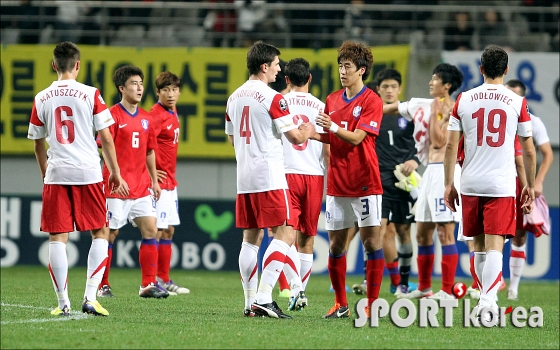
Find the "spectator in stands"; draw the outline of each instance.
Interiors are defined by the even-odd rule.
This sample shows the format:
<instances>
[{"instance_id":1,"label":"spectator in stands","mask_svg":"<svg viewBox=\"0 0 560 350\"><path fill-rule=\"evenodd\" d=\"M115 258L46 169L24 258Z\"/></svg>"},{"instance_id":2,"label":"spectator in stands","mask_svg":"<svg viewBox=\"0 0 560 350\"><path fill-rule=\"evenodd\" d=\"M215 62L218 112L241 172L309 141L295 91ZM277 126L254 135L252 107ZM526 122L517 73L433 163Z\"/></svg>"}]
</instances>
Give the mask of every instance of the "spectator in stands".
<instances>
[{"instance_id":1,"label":"spectator in stands","mask_svg":"<svg viewBox=\"0 0 560 350\"><path fill-rule=\"evenodd\" d=\"M232 9L216 9L214 10L209 10L204 17L203 26L209 35L213 47L232 47L234 43L236 30L236 22L237 20L236 11ZM207 0L207 2L214 3L233 3L233 0Z\"/></svg>"},{"instance_id":2,"label":"spectator in stands","mask_svg":"<svg viewBox=\"0 0 560 350\"><path fill-rule=\"evenodd\" d=\"M19 7L17 11L17 15L21 16L21 20L17 20L17 27L22 30L20 36L19 43L24 44L37 44L39 41L39 7L31 5L31 0L22 0Z\"/></svg>"},{"instance_id":3,"label":"spectator in stands","mask_svg":"<svg viewBox=\"0 0 560 350\"><path fill-rule=\"evenodd\" d=\"M57 7L55 27L56 35L59 42L69 41L72 42L77 42L82 26L82 20L80 16L85 13L85 7L77 5L73 3L64 1L57 1L58 6Z\"/></svg>"},{"instance_id":4,"label":"spectator in stands","mask_svg":"<svg viewBox=\"0 0 560 350\"><path fill-rule=\"evenodd\" d=\"M471 41L474 30L473 26L471 25L469 13L465 12L459 12L454 14L452 24L446 27L445 31L445 35L444 50L452 51L455 50L465 51L466 50L472 50Z\"/></svg>"},{"instance_id":5,"label":"spectator in stands","mask_svg":"<svg viewBox=\"0 0 560 350\"><path fill-rule=\"evenodd\" d=\"M346 8L346 12L344 18L344 27L346 34L346 39L362 43L366 45L371 44L373 33L369 22L371 21L368 15L361 10L364 4L364 0L351 0L350 6Z\"/></svg>"},{"instance_id":6,"label":"spectator in stands","mask_svg":"<svg viewBox=\"0 0 560 350\"><path fill-rule=\"evenodd\" d=\"M266 1L262 0L235 0L234 2L237 13L237 21L238 39L237 46L248 47L252 46L254 42L259 39L259 28L267 16Z\"/></svg>"},{"instance_id":7,"label":"spectator in stands","mask_svg":"<svg viewBox=\"0 0 560 350\"><path fill-rule=\"evenodd\" d=\"M512 50L508 34L508 31L506 23L504 23L499 12L494 9L489 9L484 13L483 24L479 27L480 35L480 45L482 49L490 45L497 45L507 50L507 49Z\"/></svg>"}]
</instances>

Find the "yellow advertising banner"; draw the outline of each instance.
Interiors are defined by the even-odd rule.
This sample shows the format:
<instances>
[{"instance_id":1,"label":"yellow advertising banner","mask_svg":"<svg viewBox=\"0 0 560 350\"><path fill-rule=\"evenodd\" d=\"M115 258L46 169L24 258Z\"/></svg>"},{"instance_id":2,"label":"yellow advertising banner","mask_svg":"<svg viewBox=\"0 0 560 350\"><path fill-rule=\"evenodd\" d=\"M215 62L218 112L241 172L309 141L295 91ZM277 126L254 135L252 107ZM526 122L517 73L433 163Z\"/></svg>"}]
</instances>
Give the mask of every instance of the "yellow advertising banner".
<instances>
[{"instance_id":1,"label":"yellow advertising banner","mask_svg":"<svg viewBox=\"0 0 560 350\"><path fill-rule=\"evenodd\" d=\"M143 70L145 91L141 107L147 110L158 100L155 91L155 78L162 71L169 70L182 78L181 95L177 105L181 125L179 151L179 158L233 159L234 152L224 132L224 113L228 96L247 79L246 57L247 49L197 48L144 48L81 46L81 69L78 81L98 88L109 107L120 101L117 90L112 81L112 74L120 66L129 64L137 66ZM29 118L35 94L49 86L57 77L51 67L53 46L10 45L1 47L0 90L1 108L0 138L2 155L33 155L33 142L27 139ZM293 58L302 57L309 61L313 78L309 91L322 100L330 93L341 88L338 74L337 49L312 50L308 49L282 49L281 58L287 61ZM405 78L408 64L409 45L398 46L373 47L374 65L370 81L376 72L384 68L396 68Z\"/></svg>"}]
</instances>

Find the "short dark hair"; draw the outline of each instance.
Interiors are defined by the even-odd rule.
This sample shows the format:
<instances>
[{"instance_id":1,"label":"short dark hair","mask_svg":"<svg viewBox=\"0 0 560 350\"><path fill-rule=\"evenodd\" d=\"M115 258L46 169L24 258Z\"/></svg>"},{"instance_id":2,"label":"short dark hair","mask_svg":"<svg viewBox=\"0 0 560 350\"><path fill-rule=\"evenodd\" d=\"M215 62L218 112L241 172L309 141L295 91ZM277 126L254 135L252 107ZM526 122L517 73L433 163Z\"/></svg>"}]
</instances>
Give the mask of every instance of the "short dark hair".
<instances>
[{"instance_id":1,"label":"short dark hair","mask_svg":"<svg viewBox=\"0 0 560 350\"><path fill-rule=\"evenodd\" d=\"M491 45L484 50L481 57L481 65L485 76L492 79L503 76L504 75L508 65L508 54L501 48L495 45Z\"/></svg>"},{"instance_id":2,"label":"short dark hair","mask_svg":"<svg viewBox=\"0 0 560 350\"><path fill-rule=\"evenodd\" d=\"M385 80L394 80L398 82L399 86L401 85L402 79L401 74L396 70L391 68L387 68L378 72L374 81L376 82L377 86L381 85L381 83Z\"/></svg>"},{"instance_id":3,"label":"short dark hair","mask_svg":"<svg viewBox=\"0 0 560 350\"><path fill-rule=\"evenodd\" d=\"M266 64L270 65L274 61L275 57L280 55L280 51L274 45L267 44L262 41L256 41L249 49L247 55L247 67L251 75L259 73L262 64Z\"/></svg>"},{"instance_id":4,"label":"short dark hair","mask_svg":"<svg viewBox=\"0 0 560 350\"><path fill-rule=\"evenodd\" d=\"M289 61L286 66L286 75L289 79L291 84L300 87L304 86L308 83L310 75L311 75L310 70L310 66L308 61L302 58L296 58Z\"/></svg>"},{"instance_id":5,"label":"short dark hair","mask_svg":"<svg viewBox=\"0 0 560 350\"><path fill-rule=\"evenodd\" d=\"M348 60L355 64L358 70L362 67L366 68L364 73L362 76L362 81L366 81L372 69L373 61L373 56L370 48L363 44L350 41L346 41L338 48L338 53L337 62L339 63L344 60Z\"/></svg>"},{"instance_id":6,"label":"short dark hair","mask_svg":"<svg viewBox=\"0 0 560 350\"><path fill-rule=\"evenodd\" d=\"M455 66L447 63L442 63L437 65L434 69L432 73L439 77L442 81L442 84L450 83L451 85L449 92L450 95L458 89L462 85L463 79L463 75L459 69Z\"/></svg>"},{"instance_id":7,"label":"short dark hair","mask_svg":"<svg viewBox=\"0 0 560 350\"><path fill-rule=\"evenodd\" d=\"M160 90L168 86L176 86L179 88L181 87L182 83L181 79L175 74L172 73L168 71L163 71L165 72L162 72L157 76L155 81L156 89Z\"/></svg>"},{"instance_id":8,"label":"short dark hair","mask_svg":"<svg viewBox=\"0 0 560 350\"><path fill-rule=\"evenodd\" d=\"M279 64L281 71L277 73L276 79L274 82L270 82L269 85L271 88L280 93L281 92L287 88L286 78L285 80L286 73L285 72L286 62L280 59Z\"/></svg>"},{"instance_id":9,"label":"short dark hair","mask_svg":"<svg viewBox=\"0 0 560 350\"><path fill-rule=\"evenodd\" d=\"M58 43L53 51L54 63L57 72L62 73L68 72L72 71L76 63L76 62L80 60L80 51L77 46L78 45L68 41Z\"/></svg>"},{"instance_id":10,"label":"short dark hair","mask_svg":"<svg viewBox=\"0 0 560 350\"><path fill-rule=\"evenodd\" d=\"M516 79L511 79L513 80L509 80L505 85L512 88L520 88L521 90L521 96L525 96L526 91L526 87L524 83L520 80Z\"/></svg>"},{"instance_id":11,"label":"short dark hair","mask_svg":"<svg viewBox=\"0 0 560 350\"><path fill-rule=\"evenodd\" d=\"M375 92L379 97L380 95L377 89L378 85L379 85L377 80L375 79L370 81L365 84L367 88L371 89L374 93Z\"/></svg>"},{"instance_id":12,"label":"short dark hair","mask_svg":"<svg viewBox=\"0 0 560 350\"><path fill-rule=\"evenodd\" d=\"M119 67L114 73L113 76L113 81L118 92L122 98L119 88L121 86L125 86L127 80L132 76L140 76L143 81L144 75L141 69L135 66L128 65Z\"/></svg>"}]
</instances>

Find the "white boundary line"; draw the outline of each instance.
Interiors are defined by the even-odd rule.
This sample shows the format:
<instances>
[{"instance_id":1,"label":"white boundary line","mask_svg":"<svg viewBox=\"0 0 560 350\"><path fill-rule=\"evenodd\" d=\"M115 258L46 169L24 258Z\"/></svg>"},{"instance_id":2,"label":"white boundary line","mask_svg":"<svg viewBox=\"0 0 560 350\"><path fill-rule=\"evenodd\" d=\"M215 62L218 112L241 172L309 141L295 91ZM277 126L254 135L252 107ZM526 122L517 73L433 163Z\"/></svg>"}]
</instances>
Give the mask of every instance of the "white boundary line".
<instances>
[{"instance_id":1,"label":"white boundary line","mask_svg":"<svg viewBox=\"0 0 560 350\"><path fill-rule=\"evenodd\" d=\"M70 311L70 317L60 317L40 318L23 320L5 321L0 322L1 325L15 324L34 323L55 322L84 319L88 317L88 315L77 311ZM40 307L30 305L14 304L8 304L1 302L0 305L1 307L12 308L22 308L42 310L52 310L52 308Z\"/></svg>"}]
</instances>

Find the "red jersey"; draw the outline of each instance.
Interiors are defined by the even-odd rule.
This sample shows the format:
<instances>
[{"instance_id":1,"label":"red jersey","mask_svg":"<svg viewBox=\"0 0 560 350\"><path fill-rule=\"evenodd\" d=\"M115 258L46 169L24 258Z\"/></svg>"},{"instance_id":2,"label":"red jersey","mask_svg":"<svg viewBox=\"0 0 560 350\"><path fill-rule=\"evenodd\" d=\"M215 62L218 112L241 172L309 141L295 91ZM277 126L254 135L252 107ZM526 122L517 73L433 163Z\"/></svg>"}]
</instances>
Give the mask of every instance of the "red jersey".
<instances>
[{"instance_id":1,"label":"red jersey","mask_svg":"<svg viewBox=\"0 0 560 350\"><path fill-rule=\"evenodd\" d=\"M111 113L115 122L109 129L113 137L121 176L128 184L130 191L128 197L121 197L114 194L110 194L110 190L106 187L106 197L111 198L137 199L151 194L149 190L152 184L147 167L146 160L147 153L151 150L157 149L157 144L151 115L139 106L135 114L131 114L119 103L110 108ZM109 175L108 167L104 164L103 173L103 177L106 182Z\"/></svg>"},{"instance_id":2,"label":"red jersey","mask_svg":"<svg viewBox=\"0 0 560 350\"><path fill-rule=\"evenodd\" d=\"M361 92L350 100L346 99L345 88L329 95L326 100L325 113L329 115L332 121L336 123L342 128L352 131L359 129L363 130L368 134L359 145L354 146L329 133L330 137L330 162L327 179L327 194L332 196L347 197L356 197L383 194L377 155L375 149L376 144L375 140L380 128L383 115L382 101L376 93L364 86Z\"/></svg>"},{"instance_id":3,"label":"red jersey","mask_svg":"<svg viewBox=\"0 0 560 350\"><path fill-rule=\"evenodd\" d=\"M176 166L178 149L179 129L179 120L176 111L169 110L158 102L151 108L150 113L153 119L155 135L157 139L158 150L156 160L156 169L165 171L167 175L163 182L159 183L162 190L172 190L177 186L176 173Z\"/></svg>"}]
</instances>

